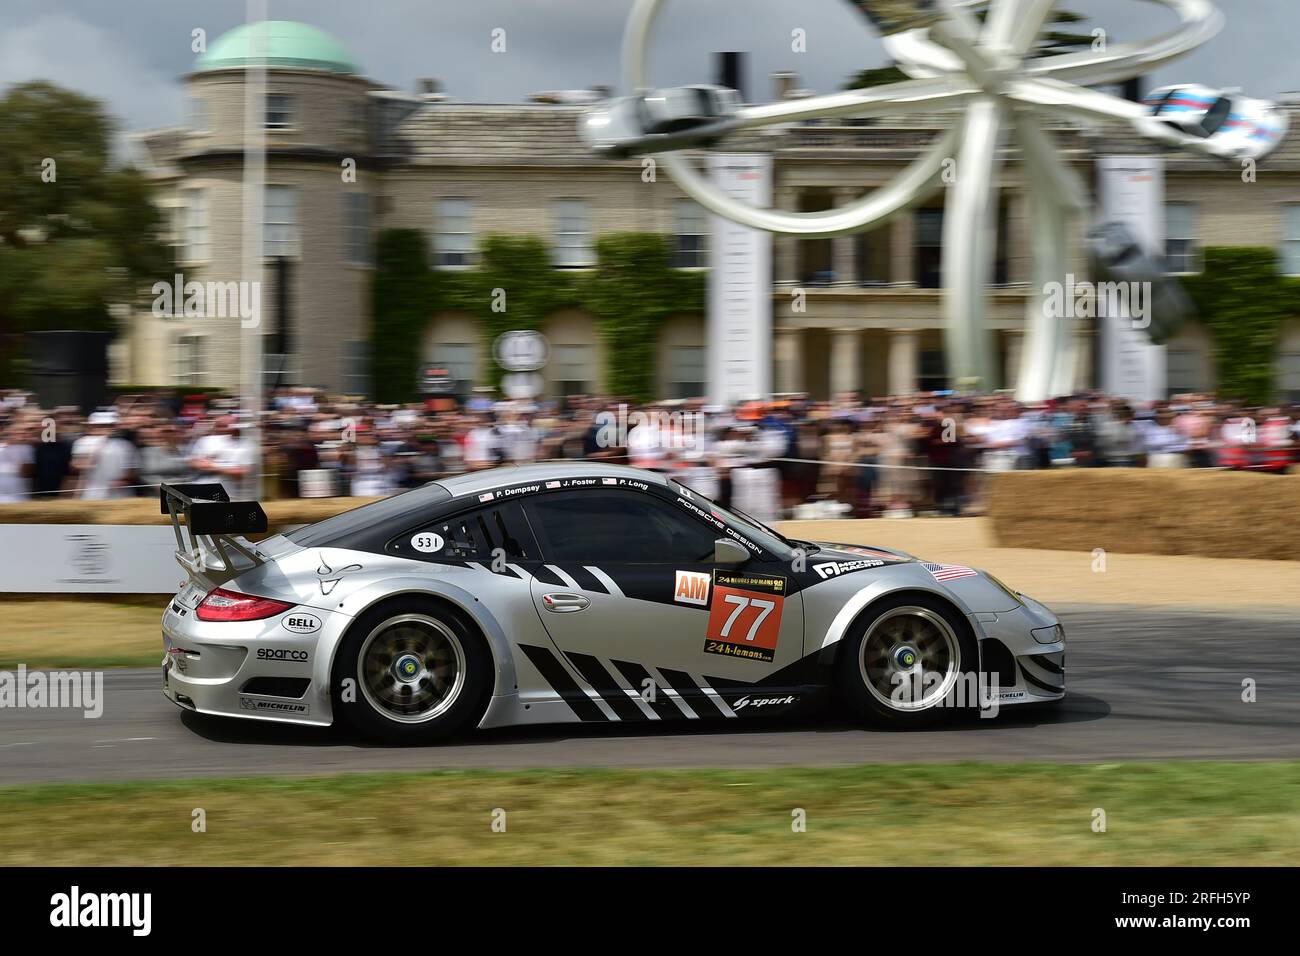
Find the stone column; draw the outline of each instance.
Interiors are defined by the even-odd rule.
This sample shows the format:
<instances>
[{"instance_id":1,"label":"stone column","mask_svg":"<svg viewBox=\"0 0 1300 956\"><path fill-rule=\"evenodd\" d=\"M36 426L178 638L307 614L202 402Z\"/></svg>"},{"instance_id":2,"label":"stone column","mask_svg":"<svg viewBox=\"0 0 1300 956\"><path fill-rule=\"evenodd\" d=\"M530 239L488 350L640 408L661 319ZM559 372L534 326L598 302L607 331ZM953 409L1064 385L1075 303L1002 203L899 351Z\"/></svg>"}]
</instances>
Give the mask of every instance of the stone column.
<instances>
[{"instance_id":1,"label":"stone column","mask_svg":"<svg viewBox=\"0 0 1300 956\"><path fill-rule=\"evenodd\" d=\"M861 388L861 332L856 329L836 329L832 334L830 361L830 382L832 397Z\"/></svg>"},{"instance_id":2,"label":"stone column","mask_svg":"<svg viewBox=\"0 0 1300 956\"><path fill-rule=\"evenodd\" d=\"M1002 384L1003 388L1014 390L1018 387L1021 367L1024 334L1022 330L1005 330L1006 358Z\"/></svg>"},{"instance_id":3,"label":"stone column","mask_svg":"<svg viewBox=\"0 0 1300 956\"><path fill-rule=\"evenodd\" d=\"M904 395L917 391L919 364L919 334L914 330L896 329L889 332L889 352L888 359L889 391L891 395Z\"/></svg>"},{"instance_id":4,"label":"stone column","mask_svg":"<svg viewBox=\"0 0 1300 956\"><path fill-rule=\"evenodd\" d=\"M796 239L776 233L773 238L774 282L779 286L787 288L797 285ZM774 208L786 211L796 211L798 203L798 190L791 186L778 186L774 192Z\"/></svg>"},{"instance_id":5,"label":"stone column","mask_svg":"<svg viewBox=\"0 0 1300 956\"><path fill-rule=\"evenodd\" d=\"M835 285L847 286L856 284L858 279L855 260L855 248L856 234L850 234L832 238L832 265L835 275ZM833 201L835 208L842 208L858 198L858 191L848 187L838 187L833 190Z\"/></svg>"},{"instance_id":6,"label":"stone column","mask_svg":"<svg viewBox=\"0 0 1300 956\"><path fill-rule=\"evenodd\" d=\"M891 281L894 285L911 287L915 285L914 276L914 258L915 214L913 210L906 210L897 215L887 226L890 235Z\"/></svg>"},{"instance_id":7,"label":"stone column","mask_svg":"<svg viewBox=\"0 0 1300 956\"><path fill-rule=\"evenodd\" d=\"M774 351L776 392L781 393L805 392L803 368L804 355L803 344L804 330L797 328L777 328L775 332Z\"/></svg>"}]
</instances>

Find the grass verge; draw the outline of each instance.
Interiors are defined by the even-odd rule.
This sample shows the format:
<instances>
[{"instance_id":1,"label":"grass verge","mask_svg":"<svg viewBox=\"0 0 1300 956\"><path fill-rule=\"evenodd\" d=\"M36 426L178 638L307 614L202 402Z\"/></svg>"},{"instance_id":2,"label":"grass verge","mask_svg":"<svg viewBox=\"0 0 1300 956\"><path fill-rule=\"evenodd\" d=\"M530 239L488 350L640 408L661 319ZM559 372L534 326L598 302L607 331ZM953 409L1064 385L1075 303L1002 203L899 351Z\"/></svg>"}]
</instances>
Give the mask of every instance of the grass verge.
<instances>
[{"instance_id":1,"label":"grass verge","mask_svg":"<svg viewBox=\"0 0 1300 956\"><path fill-rule=\"evenodd\" d=\"M519 864L548 865L905 865L1273 865L1293 863L1300 852L1300 762L1246 763L1193 762L1113 765L983 764L869 765L850 768L737 771L477 771L117 784L28 786L0 789L0 859L11 865L185 864L410 865ZM806 833L792 831L793 812L806 812ZM492 832L493 813L505 810L506 832ZM191 831L196 808L204 811L207 832ZM1096 809L1106 812L1106 832L1093 832Z\"/></svg>"},{"instance_id":2,"label":"grass verge","mask_svg":"<svg viewBox=\"0 0 1300 956\"><path fill-rule=\"evenodd\" d=\"M168 597L164 595L81 596L62 595L45 597L0 596L0 669L11 669L24 662L29 668L62 668L141 667L158 665L162 657L161 620Z\"/></svg>"}]
</instances>

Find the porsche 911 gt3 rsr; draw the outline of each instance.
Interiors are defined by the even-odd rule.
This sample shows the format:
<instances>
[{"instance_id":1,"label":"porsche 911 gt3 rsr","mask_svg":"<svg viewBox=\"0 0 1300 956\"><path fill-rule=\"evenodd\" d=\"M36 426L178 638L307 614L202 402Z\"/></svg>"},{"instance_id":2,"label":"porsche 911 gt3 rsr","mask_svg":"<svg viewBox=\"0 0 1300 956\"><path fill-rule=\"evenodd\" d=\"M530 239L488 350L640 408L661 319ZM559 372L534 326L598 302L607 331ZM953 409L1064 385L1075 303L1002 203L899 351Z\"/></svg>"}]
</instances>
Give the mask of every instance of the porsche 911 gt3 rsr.
<instances>
[{"instance_id":1,"label":"porsche 911 gt3 rsr","mask_svg":"<svg viewBox=\"0 0 1300 956\"><path fill-rule=\"evenodd\" d=\"M1064 631L1050 610L974 568L925 562L891 549L796 541L704 498L668 476L617 466L575 462L502 468L449 478L256 543L243 536L268 529L266 515L255 502L231 502L220 485L164 485L159 496L176 529L179 559L191 577L163 613L163 692L180 707L206 714L317 725L345 720L369 735L397 742L421 742L468 728L547 723L724 719L793 713L838 700L866 718L907 726L927 722L952 709L1058 700L1064 695Z\"/></svg>"}]
</instances>

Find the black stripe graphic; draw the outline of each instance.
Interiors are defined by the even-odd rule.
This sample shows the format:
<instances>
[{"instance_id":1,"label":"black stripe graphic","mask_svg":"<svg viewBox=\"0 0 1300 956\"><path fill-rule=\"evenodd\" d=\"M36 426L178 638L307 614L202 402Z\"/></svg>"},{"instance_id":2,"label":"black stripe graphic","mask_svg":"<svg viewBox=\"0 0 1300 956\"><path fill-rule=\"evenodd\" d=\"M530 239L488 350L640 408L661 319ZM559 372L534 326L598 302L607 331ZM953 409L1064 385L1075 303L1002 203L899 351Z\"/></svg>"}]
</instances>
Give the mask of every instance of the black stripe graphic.
<instances>
[{"instance_id":1,"label":"black stripe graphic","mask_svg":"<svg viewBox=\"0 0 1300 956\"><path fill-rule=\"evenodd\" d=\"M1048 655L1029 655L1030 660L1043 669L1056 674L1064 674L1063 668L1054 661Z\"/></svg>"},{"instance_id":2,"label":"black stripe graphic","mask_svg":"<svg viewBox=\"0 0 1300 956\"><path fill-rule=\"evenodd\" d=\"M565 582L549 568L544 565L540 565L533 573L536 580L544 584L560 586L565 586Z\"/></svg>"},{"instance_id":3,"label":"black stripe graphic","mask_svg":"<svg viewBox=\"0 0 1300 956\"><path fill-rule=\"evenodd\" d=\"M616 660L610 661L621 673L635 691L644 698L644 681L653 679L646 669L640 664ZM654 681L656 689L653 699L645 701L661 719L674 720L685 716L664 692L658 681Z\"/></svg>"},{"instance_id":4,"label":"black stripe graphic","mask_svg":"<svg viewBox=\"0 0 1300 956\"><path fill-rule=\"evenodd\" d=\"M607 670L595 656L572 652L565 652L567 657L586 681L600 694L602 698L614 711L620 720L626 721L647 720L645 713L629 698L625 689L619 686Z\"/></svg>"},{"instance_id":5,"label":"black stripe graphic","mask_svg":"<svg viewBox=\"0 0 1300 956\"><path fill-rule=\"evenodd\" d=\"M604 721L608 719L600 709L573 680L560 662L550 650L542 647L520 644L520 647L544 678L582 721Z\"/></svg>"},{"instance_id":6,"label":"black stripe graphic","mask_svg":"<svg viewBox=\"0 0 1300 956\"><path fill-rule=\"evenodd\" d=\"M717 717L721 718L726 716L712 699L705 695L686 673L666 668L660 666L659 672L688 703L700 718L705 719Z\"/></svg>"},{"instance_id":7,"label":"black stripe graphic","mask_svg":"<svg viewBox=\"0 0 1300 956\"><path fill-rule=\"evenodd\" d=\"M604 593L609 593L607 588L590 572L580 566L567 566L562 569L571 576L582 590Z\"/></svg>"},{"instance_id":8,"label":"black stripe graphic","mask_svg":"<svg viewBox=\"0 0 1300 956\"><path fill-rule=\"evenodd\" d=\"M1041 680L1033 675L1021 664L1019 669L1025 680L1034 686L1051 693L1060 693L1064 692L1064 686L1055 686Z\"/></svg>"}]
</instances>

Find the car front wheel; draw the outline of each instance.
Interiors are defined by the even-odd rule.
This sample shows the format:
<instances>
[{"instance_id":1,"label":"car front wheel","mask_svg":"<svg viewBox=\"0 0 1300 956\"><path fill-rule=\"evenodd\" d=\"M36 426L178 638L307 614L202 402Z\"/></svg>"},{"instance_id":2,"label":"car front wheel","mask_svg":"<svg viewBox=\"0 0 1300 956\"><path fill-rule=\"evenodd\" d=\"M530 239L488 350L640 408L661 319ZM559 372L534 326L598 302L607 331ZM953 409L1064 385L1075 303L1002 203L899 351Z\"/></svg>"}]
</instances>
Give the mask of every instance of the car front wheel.
<instances>
[{"instance_id":1,"label":"car front wheel","mask_svg":"<svg viewBox=\"0 0 1300 956\"><path fill-rule=\"evenodd\" d=\"M893 726L908 727L930 724L955 707L978 707L978 700L965 700L973 682L968 680L967 669L974 671L977 659L974 642L959 614L942 600L917 595L904 595L873 606L853 626L838 661L838 683L844 699L857 714Z\"/></svg>"}]
</instances>

